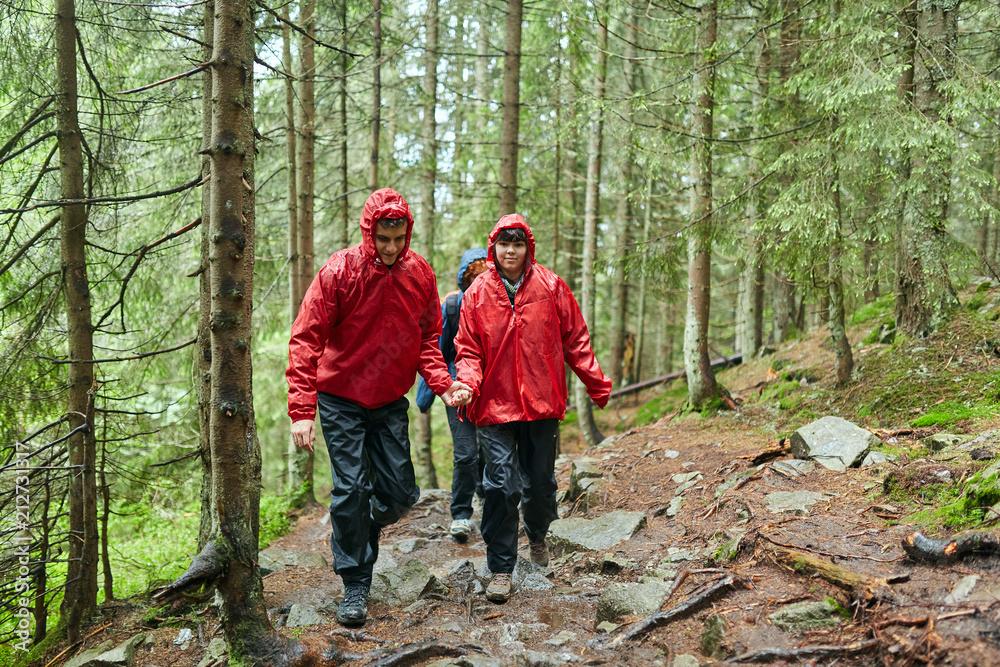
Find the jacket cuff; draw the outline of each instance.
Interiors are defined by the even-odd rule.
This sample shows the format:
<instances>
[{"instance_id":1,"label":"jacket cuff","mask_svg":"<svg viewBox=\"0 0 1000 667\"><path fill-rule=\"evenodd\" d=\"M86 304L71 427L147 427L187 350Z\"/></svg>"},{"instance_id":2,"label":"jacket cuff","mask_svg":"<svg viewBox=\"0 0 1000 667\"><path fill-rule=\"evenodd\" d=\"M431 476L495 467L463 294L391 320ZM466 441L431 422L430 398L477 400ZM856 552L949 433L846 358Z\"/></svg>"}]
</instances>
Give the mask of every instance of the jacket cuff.
<instances>
[{"instance_id":1,"label":"jacket cuff","mask_svg":"<svg viewBox=\"0 0 1000 667\"><path fill-rule=\"evenodd\" d=\"M315 420L316 416L316 411L315 407L309 407L299 406L301 407L289 408L288 415L293 423L303 420Z\"/></svg>"}]
</instances>

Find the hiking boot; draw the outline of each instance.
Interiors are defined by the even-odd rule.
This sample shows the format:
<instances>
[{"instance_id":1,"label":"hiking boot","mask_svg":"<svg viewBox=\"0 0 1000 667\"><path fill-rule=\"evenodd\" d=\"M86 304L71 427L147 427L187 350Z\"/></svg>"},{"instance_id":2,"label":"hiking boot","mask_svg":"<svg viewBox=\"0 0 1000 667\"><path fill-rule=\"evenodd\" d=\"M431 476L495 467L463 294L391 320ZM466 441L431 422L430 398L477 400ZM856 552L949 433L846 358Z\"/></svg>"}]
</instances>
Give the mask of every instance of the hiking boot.
<instances>
[{"instance_id":1,"label":"hiking boot","mask_svg":"<svg viewBox=\"0 0 1000 667\"><path fill-rule=\"evenodd\" d=\"M472 530L471 520L467 519L456 519L451 524L449 533L456 542L463 543L467 541Z\"/></svg>"},{"instance_id":2,"label":"hiking boot","mask_svg":"<svg viewBox=\"0 0 1000 667\"><path fill-rule=\"evenodd\" d=\"M345 587L345 592L336 612L336 620L344 626L361 626L367 621L367 603L369 591L367 586L360 584L350 584Z\"/></svg>"},{"instance_id":3,"label":"hiking boot","mask_svg":"<svg viewBox=\"0 0 1000 667\"><path fill-rule=\"evenodd\" d=\"M546 541L543 537L543 540L539 542L530 542L529 549L530 561L534 564L544 567L548 565L549 558Z\"/></svg>"},{"instance_id":4,"label":"hiking boot","mask_svg":"<svg viewBox=\"0 0 1000 667\"><path fill-rule=\"evenodd\" d=\"M486 591L486 599L493 602L505 602L510 598L512 581L510 573L495 573Z\"/></svg>"}]
</instances>

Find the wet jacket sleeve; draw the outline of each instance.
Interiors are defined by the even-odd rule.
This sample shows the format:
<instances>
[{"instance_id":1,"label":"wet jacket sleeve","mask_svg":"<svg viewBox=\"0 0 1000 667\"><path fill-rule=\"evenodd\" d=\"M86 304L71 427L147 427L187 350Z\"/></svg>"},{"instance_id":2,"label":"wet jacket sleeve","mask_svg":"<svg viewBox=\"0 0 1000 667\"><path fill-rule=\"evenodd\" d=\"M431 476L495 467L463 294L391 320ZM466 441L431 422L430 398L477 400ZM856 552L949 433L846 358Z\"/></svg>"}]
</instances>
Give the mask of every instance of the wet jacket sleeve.
<instances>
[{"instance_id":1,"label":"wet jacket sleeve","mask_svg":"<svg viewBox=\"0 0 1000 667\"><path fill-rule=\"evenodd\" d=\"M611 381L601 370L591 346L588 330L578 303L564 282L559 280L555 296L556 304L559 314L564 359L585 386L591 398L602 409L608 402L612 385Z\"/></svg>"},{"instance_id":2,"label":"wet jacket sleeve","mask_svg":"<svg viewBox=\"0 0 1000 667\"><path fill-rule=\"evenodd\" d=\"M286 378L288 385L288 414L293 422L305 419L315 419L317 393L316 388L317 368L326 346L332 324L336 320L337 306L334 276L324 268L315 278L305 294L297 318L293 324L289 345L289 364L286 370Z\"/></svg>"},{"instance_id":3,"label":"wet jacket sleeve","mask_svg":"<svg viewBox=\"0 0 1000 667\"><path fill-rule=\"evenodd\" d=\"M440 337L442 329L442 321L441 308L437 295L436 280L432 278L432 288L429 293L420 321L421 339L418 367L420 375L425 381L434 394L441 395L451 387L452 381L440 349Z\"/></svg>"},{"instance_id":4,"label":"wet jacket sleeve","mask_svg":"<svg viewBox=\"0 0 1000 667\"><path fill-rule=\"evenodd\" d=\"M476 321L476 316L474 312L474 304L470 303L461 309L459 328L455 338L457 379L471 388L474 395L477 393L483 377L485 365L485 352ZM465 299L470 299L470 295L466 292Z\"/></svg>"}]
</instances>

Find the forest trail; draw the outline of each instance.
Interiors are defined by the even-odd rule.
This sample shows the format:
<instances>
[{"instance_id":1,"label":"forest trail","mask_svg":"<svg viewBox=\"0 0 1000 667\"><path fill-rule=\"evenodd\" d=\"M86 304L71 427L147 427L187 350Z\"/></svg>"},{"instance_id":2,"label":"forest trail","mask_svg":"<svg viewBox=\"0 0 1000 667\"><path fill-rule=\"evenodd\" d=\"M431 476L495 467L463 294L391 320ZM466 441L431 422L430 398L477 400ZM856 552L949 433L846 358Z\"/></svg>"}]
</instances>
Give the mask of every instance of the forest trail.
<instances>
[{"instance_id":1,"label":"forest trail","mask_svg":"<svg viewBox=\"0 0 1000 667\"><path fill-rule=\"evenodd\" d=\"M820 389L832 374L821 335L783 346L773 358L759 359L727 372L723 379L742 407L707 418L669 413L652 424L630 429L587 451L567 438L557 468L560 491L567 489L572 463L586 456L598 467L606 483L589 508L568 501L560 504L561 517L594 518L616 511L641 512L646 522L632 537L609 548L553 558L547 590L516 590L509 602L497 606L460 584L425 592L415 604L370 604L368 624L356 632L343 629L332 619L342 588L330 565L329 528L324 507L315 507L298 517L295 529L269 547L321 555L326 567L289 567L264 576L266 605L276 626L285 624L291 604L306 605L319 612L321 624L279 630L290 636L328 638L355 658L343 664L472 665L704 665L738 658L763 664L911 665L915 664L1000 665L1000 575L995 557L968 559L937 567L908 560L901 543L917 529L906 517L922 506L919 476L961 484L971 470L969 449L929 453L920 439L940 429L872 428L899 460L837 473L818 465L801 473L789 461L786 437L800 423L751 398L778 382L774 368L806 370ZM406 518L383 532L380 567L417 560L443 582L462 560L485 563L485 547L477 531L467 544L455 544L448 535L448 492L428 490ZM599 608L611 589L639 582L670 591L661 608L684 610L663 626L611 648L601 647L645 615L617 617L612 625L598 626ZM185 650L175 644L177 626L150 630L153 641L136 655L134 664L143 667L219 665L205 659L208 640L221 634L212 612L194 618L199 630ZM825 626L798 631L781 629L771 615L794 603L830 603ZM988 453L1000 452L1000 432L995 421L964 429ZM807 507L797 511L771 509L776 494L804 491ZM605 425L633 417L639 403L613 405L603 412ZM909 480L913 498L885 495L886 479ZM862 350L862 363L892 349L876 345ZM396 662L386 657L415 645L424 649ZM124 639L136 630L120 627L114 637ZM527 543L522 533L520 556L526 557ZM704 599L688 612L686 601ZM967 361L947 361L956 370ZM828 415L841 411L831 403ZM732 585L716 585L732 576Z\"/></svg>"}]
</instances>

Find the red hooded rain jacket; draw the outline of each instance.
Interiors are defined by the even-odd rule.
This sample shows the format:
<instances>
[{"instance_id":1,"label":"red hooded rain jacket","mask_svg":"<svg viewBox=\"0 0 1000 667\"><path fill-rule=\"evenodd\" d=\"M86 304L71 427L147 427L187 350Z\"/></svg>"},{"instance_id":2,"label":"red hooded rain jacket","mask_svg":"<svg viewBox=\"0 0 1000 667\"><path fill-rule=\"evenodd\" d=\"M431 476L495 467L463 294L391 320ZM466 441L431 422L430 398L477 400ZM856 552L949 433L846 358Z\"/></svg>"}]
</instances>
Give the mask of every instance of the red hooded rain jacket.
<instances>
[{"instance_id":1,"label":"red hooded rain jacket","mask_svg":"<svg viewBox=\"0 0 1000 667\"><path fill-rule=\"evenodd\" d=\"M588 330L577 302L565 282L550 270L536 263L534 236L521 215L511 214L501 218L489 236L488 261L491 267L476 279L464 295L459 330L455 341L457 353L456 363L458 379L473 388L474 398L467 411L469 419L476 425L483 425L564 417L567 405L567 391L564 368L564 360L584 383L592 399L602 408L608 403L612 382L601 370L591 347ZM495 263L495 246L500 230L515 227L525 229L528 241L525 276L516 293L513 310Z\"/></svg>"},{"instance_id":2,"label":"red hooded rain jacket","mask_svg":"<svg viewBox=\"0 0 1000 667\"><path fill-rule=\"evenodd\" d=\"M292 328L286 377L289 386L288 414L292 421L315 418L317 391L333 394L373 410L400 398L412 387L418 370L434 393L441 394L453 384L437 342L443 325L435 276L427 261L408 248L414 222L408 203L396 191L386 188L375 191L365 203L360 222L362 241L357 245L331 255L308 289ZM378 220L386 218L407 218L406 244L392 267L385 266L376 251L373 233Z\"/></svg>"}]
</instances>

